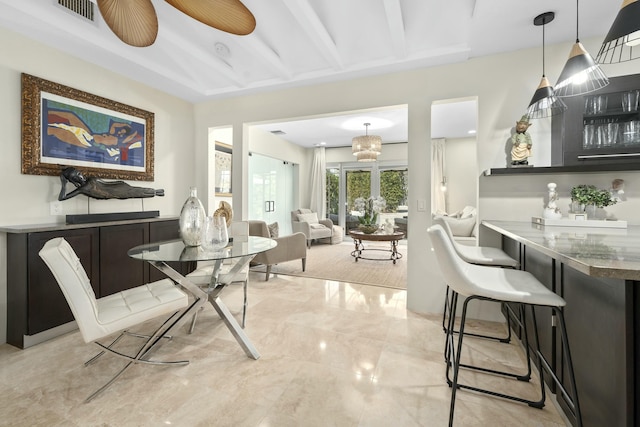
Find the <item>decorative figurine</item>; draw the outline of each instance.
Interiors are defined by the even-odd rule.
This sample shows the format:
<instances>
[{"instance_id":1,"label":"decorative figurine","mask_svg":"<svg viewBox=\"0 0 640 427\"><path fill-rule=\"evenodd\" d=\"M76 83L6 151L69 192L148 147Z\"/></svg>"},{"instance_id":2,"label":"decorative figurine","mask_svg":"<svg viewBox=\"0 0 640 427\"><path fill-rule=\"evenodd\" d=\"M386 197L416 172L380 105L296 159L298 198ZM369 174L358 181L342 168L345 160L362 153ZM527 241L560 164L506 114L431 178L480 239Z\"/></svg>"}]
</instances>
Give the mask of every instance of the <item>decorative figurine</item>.
<instances>
[{"instance_id":1,"label":"decorative figurine","mask_svg":"<svg viewBox=\"0 0 640 427\"><path fill-rule=\"evenodd\" d=\"M392 223L390 218L387 218L383 227L384 233L387 234L393 234L395 230L394 229L394 224Z\"/></svg>"},{"instance_id":2,"label":"decorative figurine","mask_svg":"<svg viewBox=\"0 0 640 427\"><path fill-rule=\"evenodd\" d=\"M232 222L233 216L233 211L231 206L228 202L224 201L220 201L219 206L219 208L214 211L214 217L221 216L225 218L226 223L227 227L230 227Z\"/></svg>"},{"instance_id":3,"label":"decorative figurine","mask_svg":"<svg viewBox=\"0 0 640 427\"><path fill-rule=\"evenodd\" d=\"M62 186L58 198L59 201L66 200L81 194L97 199L116 199L145 198L157 196L164 196L164 190L131 186L123 181L116 181L108 182L100 180L94 177L86 177L74 167L67 167L60 173L60 178ZM66 194L66 182L71 182L76 188L72 191Z\"/></svg>"},{"instance_id":4,"label":"decorative figurine","mask_svg":"<svg viewBox=\"0 0 640 427\"><path fill-rule=\"evenodd\" d=\"M558 195L556 191L556 183L550 183L547 185L548 189L548 203L546 208L544 209L543 216L546 219L561 219L562 215L557 205Z\"/></svg>"},{"instance_id":5,"label":"decorative figurine","mask_svg":"<svg viewBox=\"0 0 640 427\"><path fill-rule=\"evenodd\" d=\"M614 179L612 182L612 186L610 191L611 195L611 199L616 201L617 202L621 202L626 200L626 196L624 194L624 180L622 179Z\"/></svg>"},{"instance_id":6,"label":"decorative figurine","mask_svg":"<svg viewBox=\"0 0 640 427\"><path fill-rule=\"evenodd\" d=\"M512 144L511 155L511 166L524 166L528 165L528 159L531 155L532 140L530 136L527 132L528 129L531 125L527 116L523 115L521 119L516 122L515 133L511 139Z\"/></svg>"}]
</instances>

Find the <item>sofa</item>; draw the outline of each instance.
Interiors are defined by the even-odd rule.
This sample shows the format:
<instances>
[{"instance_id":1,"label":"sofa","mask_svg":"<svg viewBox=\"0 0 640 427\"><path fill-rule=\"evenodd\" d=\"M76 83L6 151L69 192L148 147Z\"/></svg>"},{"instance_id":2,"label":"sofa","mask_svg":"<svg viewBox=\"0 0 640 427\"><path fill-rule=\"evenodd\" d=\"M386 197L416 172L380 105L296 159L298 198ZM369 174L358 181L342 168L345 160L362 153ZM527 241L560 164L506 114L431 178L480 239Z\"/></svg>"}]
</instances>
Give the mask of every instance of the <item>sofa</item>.
<instances>
[{"instance_id":1,"label":"sofa","mask_svg":"<svg viewBox=\"0 0 640 427\"><path fill-rule=\"evenodd\" d=\"M403 232L405 236L405 238L408 238L408 216L404 216L401 218L394 218L394 224L397 228L397 231Z\"/></svg>"},{"instance_id":2,"label":"sofa","mask_svg":"<svg viewBox=\"0 0 640 427\"><path fill-rule=\"evenodd\" d=\"M441 219L449 225L453 234L454 238L458 243L474 246L476 242L478 227L476 211L476 208L471 206L465 206L462 210L448 214L440 212L433 215L433 219Z\"/></svg>"}]
</instances>

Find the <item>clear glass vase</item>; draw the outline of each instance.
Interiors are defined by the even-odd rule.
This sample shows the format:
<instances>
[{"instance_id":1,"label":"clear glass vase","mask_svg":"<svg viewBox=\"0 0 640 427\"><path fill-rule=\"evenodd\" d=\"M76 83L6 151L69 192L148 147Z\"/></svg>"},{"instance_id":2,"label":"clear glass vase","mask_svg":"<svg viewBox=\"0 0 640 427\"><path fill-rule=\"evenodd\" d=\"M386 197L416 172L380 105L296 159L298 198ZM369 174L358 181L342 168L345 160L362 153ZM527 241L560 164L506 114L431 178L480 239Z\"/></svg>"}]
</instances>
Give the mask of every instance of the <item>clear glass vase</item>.
<instances>
[{"instance_id":1,"label":"clear glass vase","mask_svg":"<svg viewBox=\"0 0 640 427\"><path fill-rule=\"evenodd\" d=\"M573 201L571 203L570 213L584 213L585 211L585 205L580 203L581 202Z\"/></svg>"},{"instance_id":2,"label":"clear glass vase","mask_svg":"<svg viewBox=\"0 0 640 427\"><path fill-rule=\"evenodd\" d=\"M226 219L222 216L217 216L215 215L206 217L202 233L201 245L204 250L211 251L218 251L226 247L229 242L228 229L227 230Z\"/></svg>"},{"instance_id":3,"label":"clear glass vase","mask_svg":"<svg viewBox=\"0 0 640 427\"><path fill-rule=\"evenodd\" d=\"M197 191L196 187L191 187L189 197L185 202L181 210L179 221L179 228L180 236L186 246L199 246L201 242L202 229L203 229L206 216L204 208L197 196Z\"/></svg>"}]
</instances>

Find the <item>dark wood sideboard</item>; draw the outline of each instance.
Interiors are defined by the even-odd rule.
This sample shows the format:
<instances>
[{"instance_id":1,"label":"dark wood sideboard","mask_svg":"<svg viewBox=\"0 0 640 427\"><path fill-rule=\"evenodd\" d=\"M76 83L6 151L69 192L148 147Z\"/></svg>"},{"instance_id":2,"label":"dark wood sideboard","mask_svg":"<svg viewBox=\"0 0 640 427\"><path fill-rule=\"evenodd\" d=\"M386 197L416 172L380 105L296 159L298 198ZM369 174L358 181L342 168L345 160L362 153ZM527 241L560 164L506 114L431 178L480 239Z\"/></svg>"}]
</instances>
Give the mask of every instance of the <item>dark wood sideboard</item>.
<instances>
[{"instance_id":1,"label":"dark wood sideboard","mask_svg":"<svg viewBox=\"0 0 640 427\"><path fill-rule=\"evenodd\" d=\"M55 279L46 265L39 257L38 252L48 240L57 237L64 237L75 250L91 282L95 294L99 298L152 281L164 278L163 274L146 263L129 258L126 252L132 247L151 242L174 239L179 237L178 217L163 218L71 225L64 224L3 227L0 231L7 233L7 343L20 348L25 348L74 329L76 324L67 303ZM187 263L178 263L174 268L185 274L192 270L194 266Z\"/></svg>"}]
</instances>

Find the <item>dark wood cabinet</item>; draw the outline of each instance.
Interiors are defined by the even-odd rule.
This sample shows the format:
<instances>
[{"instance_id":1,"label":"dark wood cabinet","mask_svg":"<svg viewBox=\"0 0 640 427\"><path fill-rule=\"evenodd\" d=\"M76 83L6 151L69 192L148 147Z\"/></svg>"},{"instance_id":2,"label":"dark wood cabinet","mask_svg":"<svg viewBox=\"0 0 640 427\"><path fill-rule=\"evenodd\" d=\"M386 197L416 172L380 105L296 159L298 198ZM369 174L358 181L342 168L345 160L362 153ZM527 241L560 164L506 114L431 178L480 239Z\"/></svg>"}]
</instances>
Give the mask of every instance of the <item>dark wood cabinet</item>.
<instances>
[{"instance_id":1,"label":"dark wood cabinet","mask_svg":"<svg viewBox=\"0 0 640 427\"><path fill-rule=\"evenodd\" d=\"M149 282L166 277L147 263L129 258L127 252L131 247L155 241L179 238L178 219L164 219L130 221L119 223L74 225L70 226L61 225L24 227L7 227L2 230L7 233L7 342L19 348L27 347L67 331L64 329L58 333L54 330L73 321L72 313L54 277L38 253L47 241L56 237L63 237L69 242L80 259L98 298ZM187 263L178 263L172 266L185 275L194 267Z\"/></svg>"},{"instance_id":2,"label":"dark wood cabinet","mask_svg":"<svg viewBox=\"0 0 640 427\"><path fill-rule=\"evenodd\" d=\"M134 284L142 284L149 281L149 265L129 257L126 252L132 247L144 244L149 242L149 223L134 223L123 225L117 225L100 228L100 296L107 296L129 288Z\"/></svg>"},{"instance_id":3,"label":"dark wood cabinet","mask_svg":"<svg viewBox=\"0 0 640 427\"><path fill-rule=\"evenodd\" d=\"M68 230L67 231L20 234L7 234L7 270L8 296L7 313L8 324L7 331L7 341L11 344L23 343L23 335L34 335L56 326L72 321L73 316L55 279L46 265L37 254L45 242L55 237L64 237L74 248L94 287L94 292L98 293L99 281L98 248L98 234L96 229Z\"/></svg>"},{"instance_id":4,"label":"dark wood cabinet","mask_svg":"<svg viewBox=\"0 0 640 427\"><path fill-rule=\"evenodd\" d=\"M565 266L563 270L563 282L562 296L566 300L565 317L570 343L577 386L586 427L607 425L616 426L635 425L633 412L636 404L633 375L639 364L640 360L634 361L634 349L629 347L634 335L632 298L633 282L615 279L592 277Z\"/></svg>"},{"instance_id":5,"label":"dark wood cabinet","mask_svg":"<svg viewBox=\"0 0 640 427\"><path fill-rule=\"evenodd\" d=\"M157 242L174 239L179 237L179 226L178 221L165 221L161 222L150 223L149 234L149 242ZM182 274L186 274L195 269L196 263L187 263L169 262L168 264L177 271ZM156 281L166 277L162 272L155 268L150 267L149 272L149 281Z\"/></svg>"},{"instance_id":6,"label":"dark wood cabinet","mask_svg":"<svg viewBox=\"0 0 640 427\"><path fill-rule=\"evenodd\" d=\"M557 292L557 277L555 260L525 246L503 235L502 240L502 248L507 254L518 261L521 269L529 272L550 290ZM547 307L536 307L535 311L540 347L542 353L554 372L559 372L557 366L557 348L558 342L555 329L552 325L552 310ZM524 326L526 328L531 354L535 354L535 341L532 312L527 309ZM518 338L523 339L523 332L520 328L516 319L512 319L513 331ZM519 313L519 305L510 303L511 313L503 310L505 316ZM547 376L546 381L552 392L555 392L556 386L554 381Z\"/></svg>"},{"instance_id":7,"label":"dark wood cabinet","mask_svg":"<svg viewBox=\"0 0 640 427\"><path fill-rule=\"evenodd\" d=\"M612 77L609 85L597 91L581 96L562 98L568 108L562 115L554 116L552 122L552 146L563 146L561 159L552 159L552 164L559 164L565 166L594 166L615 164L628 166L630 170L640 166L640 113L637 106L637 98L640 87L640 74ZM623 99L629 95L636 100L630 108L623 109Z\"/></svg>"}]
</instances>

